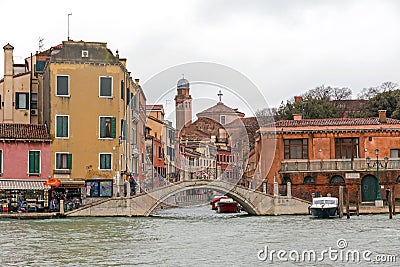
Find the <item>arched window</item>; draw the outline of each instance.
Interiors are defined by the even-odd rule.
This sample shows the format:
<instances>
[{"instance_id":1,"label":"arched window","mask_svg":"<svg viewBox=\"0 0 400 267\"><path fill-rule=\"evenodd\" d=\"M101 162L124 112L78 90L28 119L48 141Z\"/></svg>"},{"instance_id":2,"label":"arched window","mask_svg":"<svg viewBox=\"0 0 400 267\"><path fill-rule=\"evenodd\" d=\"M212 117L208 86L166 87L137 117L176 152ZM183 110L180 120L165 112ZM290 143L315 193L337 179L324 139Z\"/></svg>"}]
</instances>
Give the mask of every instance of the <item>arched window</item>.
<instances>
[{"instance_id":1,"label":"arched window","mask_svg":"<svg viewBox=\"0 0 400 267\"><path fill-rule=\"evenodd\" d=\"M310 184L314 185L315 184L315 180L314 178L310 176L306 176L303 181L303 184Z\"/></svg>"},{"instance_id":2,"label":"arched window","mask_svg":"<svg viewBox=\"0 0 400 267\"><path fill-rule=\"evenodd\" d=\"M344 185L345 183L344 179L340 176L338 175L333 176L330 180L330 184L333 185Z\"/></svg>"},{"instance_id":3,"label":"arched window","mask_svg":"<svg viewBox=\"0 0 400 267\"><path fill-rule=\"evenodd\" d=\"M289 182L291 183L291 179L288 177L284 177L282 181L282 185L287 185L288 181Z\"/></svg>"}]
</instances>

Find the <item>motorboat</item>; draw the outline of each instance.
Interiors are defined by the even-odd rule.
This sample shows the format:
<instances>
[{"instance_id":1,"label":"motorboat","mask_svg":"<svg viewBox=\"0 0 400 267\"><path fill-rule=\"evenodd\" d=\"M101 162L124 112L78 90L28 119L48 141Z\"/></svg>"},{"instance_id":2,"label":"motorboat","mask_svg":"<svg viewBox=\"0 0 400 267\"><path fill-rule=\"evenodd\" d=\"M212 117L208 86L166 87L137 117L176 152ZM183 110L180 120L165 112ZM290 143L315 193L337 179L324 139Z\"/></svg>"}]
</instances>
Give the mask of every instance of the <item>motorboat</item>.
<instances>
[{"instance_id":1,"label":"motorboat","mask_svg":"<svg viewBox=\"0 0 400 267\"><path fill-rule=\"evenodd\" d=\"M332 218L337 217L338 213L338 198L334 197L315 197L317 198L313 198L313 202L309 209L310 214L315 218Z\"/></svg>"},{"instance_id":2,"label":"motorboat","mask_svg":"<svg viewBox=\"0 0 400 267\"><path fill-rule=\"evenodd\" d=\"M240 212L240 207L238 203L231 198L221 198L216 204L217 212L220 213L235 213Z\"/></svg>"},{"instance_id":3,"label":"motorboat","mask_svg":"<svg viewBox=\"0 0 400 267\"><path fill-rule=\"evenodd\" d=\"M216 203L222 199L227 199L228 197L224 195L220 194L216 195L215 195L211 201L210 203L211 205L211 209L213 210L217 210Z\"/></svg>"}]
</instances>

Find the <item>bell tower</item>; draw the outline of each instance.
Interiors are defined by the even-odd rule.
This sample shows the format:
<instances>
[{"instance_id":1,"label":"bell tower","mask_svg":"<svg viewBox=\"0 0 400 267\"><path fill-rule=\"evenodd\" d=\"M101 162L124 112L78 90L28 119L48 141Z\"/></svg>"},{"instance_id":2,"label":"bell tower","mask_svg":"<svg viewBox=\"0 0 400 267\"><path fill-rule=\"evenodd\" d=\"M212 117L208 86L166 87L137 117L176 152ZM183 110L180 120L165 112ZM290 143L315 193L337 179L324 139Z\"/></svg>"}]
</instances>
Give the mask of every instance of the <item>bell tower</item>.
<instances>
[{"instance_id":1,"label":"bell tower","mask_svg":"<svg viewBox=\"0 0 400 267\"><path fill-rule=\"evenodd\" d=\"M192 118L192 98L190 94L189 93L190 88L188 87L190 86L189 81L184 78L183 78L178 81L177 86L177 95L175 96L176 124L176 128L177 132L179 132L185 124L190 123Z\"/></svg>"}]
</instances>

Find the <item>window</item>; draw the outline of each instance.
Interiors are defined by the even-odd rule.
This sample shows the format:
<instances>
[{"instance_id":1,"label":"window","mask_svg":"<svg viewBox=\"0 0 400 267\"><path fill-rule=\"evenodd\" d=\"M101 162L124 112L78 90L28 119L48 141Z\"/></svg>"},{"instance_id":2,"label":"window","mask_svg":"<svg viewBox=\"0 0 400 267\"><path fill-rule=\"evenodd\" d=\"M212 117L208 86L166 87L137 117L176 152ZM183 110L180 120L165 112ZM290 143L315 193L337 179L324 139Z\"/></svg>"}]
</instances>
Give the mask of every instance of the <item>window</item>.
<instances>
[{"instance_id":1,"label":"window","mask_svg":"<svg viewBox=\"0 0 400 267\"><path fill-rule=\"evenodd\" d=\"M223 125L225 125L226 121L226 119L225 115L220 115L220 123Z\"/></svg>"},{"instance_id":2,"label":"window","mask_svg":"<svg viewBox=\"0 0 400 267\"><path fill-rule=\"evenodd\" d=\"M86 196L89 197L111 197L112 195L112 181L87 181L86 184Z\"/></svg>"},{"instance_id":3,"label":"window","mask_svg":"<svg viewBox=\"0 0 400 267\"><path fill-rule=\"evenodd\" d=\"M284 140L284 158L287 159L308 159L308 139L288 139Z\"/></svg>"},{"instance_id":4,"label":"window","mask_svg":"<svg viewBox=\"0 0 400 267\"><path fill-rule=\"evenodd\" d=\"M28 168L29 174L33 174L38 175L40 174L40 151L29 151L29 159L28 164L29 164Z\"/></svg>"},{"instance_id":5,"label":"window","mask_svg":"<svg viewBox=\"0 0 400 267\"><path fill-rule=\"evenodd\" d=\"M100 138L115 138L116 136L116 118L114 117L100 117Z\"/></svg>"},{"instance_id":6,"label":"window","mask_svg":"<svg viewBox=\"0 0 400 267\"><path fill-rule=\"evenodd\" d=\"M38 94L36 93L31 93L31 109L38 109Z\"/></svg>"},{"instance_id":7,"label":"window","mask_svg":"<svg viewBox=\"0 0 400 267\"><path fill-rule=\"evenodd\" d=\"M330 184L333 185L344 185L345 183L344 179L341 176L337 175L335 176L333 176L330 180Z\"/></svg>"},{"instance_id":8,"label":"window","mask_svg":"<svg viewBox=\"0 0 400 267\"><path fill-rule=\"evenodd\" d=\"M69 116L67 115L56 115L56 137L59 138L68 138L69 136Z\"/></svg>"},{"instance_id":9,"label":"window","mask_svg":"<svg viewBox=\"0 0 400 267\"><path fill-rule=\"evenodd\" d=\"M66 153L56 153L56 169L72 169L72 154Z\"/></svg>"},{"instance_id":10,"label":"window","mask_svg":"<svg viewBox=\"0 0 400 267\"><path fill-rule=\"evenodd\" d=\"M112 154L107 154L103 153L105 154L100 154L100 160L99 169L102 170L111 170L112 160Z\"/></svg>"},{"instance_id":11,"label":"window","mask_svg":"<svg viewBox=\"0 0 400 267\"><path fill-rule=\"evenodd\" d=\"M400 158L400 149L390 149L390 158Z\"/></svg>"},{"instance_id":12,"label":"window","mask_svg":"<svg viewBox=\"0 0 400 267\"><path fill-rule=\"evenodd\" d=\"M335 141L335 158L340 159L346 159L357 158L359 157L358 144L358 138L336 138Z\"/></svg>"},{"instance_id":13,"label":"window","mask_svg":"<svg viewBox=\"0 0 400 267\"><path fill-rule=\"evenodd\" d=\"M15 108L18 109L29 109L29 93L18 93L18 92L16 93Z\"/></svg>"},{"instance_id":14,"label":"window","mask_svg":"<svg viewBox=\"0 0 400 267\"><path fill-rule=\"evenodd\" d=\"M163 158L162 147L158 147L158 158L161 159Z\"/></svg>"},{"instance_id":15,"label":"window","mask_svg":"<svg viewBox=\"0 0 400 267\"><path fill-rule=\"evenodd\" d=\"M124 100L125 96L125 89L124 80L121 80L121 100Z\"/></svg>"},{"instance_id":16,"label":"window","mask_svg":"<svg viewBox=\"0 0 400 267\"><path fill-rule=\"evenodd\" d=\"M100 77L100 97L112 97L112 77Z\"/></svg>"},{"instance_id":17,"label":"window","mask_svg":"<svg viewBox=\"0 0 400 267\"><path fill-rule=\"evenodd\" d=\"M121 140L126 140L126 120L121 119Z\"/></svg>"},{"instance_id":18,"label":"window","mask_svg":"<svg viewBox=\"0 0 400 267\"><path fill-rule=\"evenodd\" d=\"M310 184L314 185L315 183L315 179L311 176L306 176L303 181L303 184Z\"/></svg>"},{"instance_id":19,"label":"window","mask_svg":"<svg viewBox=\"0 0 400 267\"><path fill-rule=\"evenodd\" d=\"M56 95L59 96L69 96L69 76L67 75L57 75L56 84Z\"/></svg>"}]
</instances>

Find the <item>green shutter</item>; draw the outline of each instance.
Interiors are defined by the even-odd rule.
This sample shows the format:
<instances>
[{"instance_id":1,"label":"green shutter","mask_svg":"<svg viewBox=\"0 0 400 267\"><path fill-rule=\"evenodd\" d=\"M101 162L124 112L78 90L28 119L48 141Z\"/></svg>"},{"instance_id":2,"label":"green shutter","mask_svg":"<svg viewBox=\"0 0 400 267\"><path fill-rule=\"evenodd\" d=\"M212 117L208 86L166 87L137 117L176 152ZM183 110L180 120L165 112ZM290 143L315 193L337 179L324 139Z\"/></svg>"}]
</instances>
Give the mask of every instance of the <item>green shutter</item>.
<instances>
[{"instance_id":1,"label":"green shutter","mask_svg":"<svg viewBox=\"0 0 400 267\"><path fill-rule=\"evenodd\" d=\"M16 93L15 100L15 108L18 109L19 109L19 93Z\"/></svg>"},{"instance_id":2,"label":"green shutter","mask_svg":"<svg viewBox=\"0 0 400 267\"><path fill-rule=\"evenodd\" d=\"M113 117L111 119L111 138L116 138L116 119L117 118Z\"/></svg>"},{"instance_id":3,"label":"green shutter","mask_svg":"<svg viewBox=\"0 0 400 267\"><path fill-rule=\"evenodd\" d=\"M39 170L40 168L40 152L38 151L34 151L34 152L35 157L34 162L35 160L34 169L35 172L33 172L37 174L41 171Z\"/></svg>"},{"instance_id":4,"label":"green shutter","mask_svg":"<svg viewBox=\"0 0 400 267\"><path fill-rule=\"evenodd\" d=\"M72 154L68 154L68 160L67 165L68 169L72 169Z\"/></svg>"},{"instance_id":5,"label":"green shutter","mask_svg":"<svg viewBox=\"0 0 400 267\"><path fill-rule=\"evenodd\" d=\"M34 151L29 151L29 173L34 173Z\"/></svg>"},{"instance_id":6,"label":"green shutter","mask_svg":"<svg viewBox=\"0 0 400 267\"><path fill-rule=\"evenodd\" d=\"M29 101L30 97L29 99L29 94L26 94L26 100L25 98L26 104L26 108L28 111L29 107Z\"/></svg>"},{"instance_id":7,"label":"green shutter","mask_svg":"<svg viewBox=\"0 0 400 267\"><path fill-rule=\"evenodd\" d=\"M107 118L101 117L100 120L100 138L104 138L105 136L105 119Z\"/></svg>"}]
</instances>

